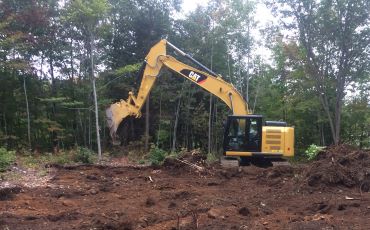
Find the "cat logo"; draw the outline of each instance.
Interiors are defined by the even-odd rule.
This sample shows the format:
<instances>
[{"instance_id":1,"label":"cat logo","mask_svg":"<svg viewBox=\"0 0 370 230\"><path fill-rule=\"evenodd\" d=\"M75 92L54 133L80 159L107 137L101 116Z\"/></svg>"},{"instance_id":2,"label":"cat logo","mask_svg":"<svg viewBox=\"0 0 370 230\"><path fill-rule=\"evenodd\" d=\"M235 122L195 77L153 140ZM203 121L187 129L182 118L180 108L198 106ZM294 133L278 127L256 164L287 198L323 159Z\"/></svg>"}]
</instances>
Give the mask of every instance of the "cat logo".
<instances>
[{"instance_id":1,"label":"cat logo","mask_svg":"<svg viewBox=\"0 0 370 230\"><path fill-rule=\"evenodd\" d=\"M184 69L179 72L184 75L184 76L197 83L200 84L206 80L207 78L207 76L201 73L193 71L194 70Z\"/></svg>"},{"instance_id":2,"label":"cat logo","mask_svg":"<svg viewBox=\"0 0 370 230\"><path fill-rule=\"evenodd\" d=\"M192 71L189 73L189 78L196 82L198 82L198 81L201 76L198 74Z\"/></svg>"}]
</instances>

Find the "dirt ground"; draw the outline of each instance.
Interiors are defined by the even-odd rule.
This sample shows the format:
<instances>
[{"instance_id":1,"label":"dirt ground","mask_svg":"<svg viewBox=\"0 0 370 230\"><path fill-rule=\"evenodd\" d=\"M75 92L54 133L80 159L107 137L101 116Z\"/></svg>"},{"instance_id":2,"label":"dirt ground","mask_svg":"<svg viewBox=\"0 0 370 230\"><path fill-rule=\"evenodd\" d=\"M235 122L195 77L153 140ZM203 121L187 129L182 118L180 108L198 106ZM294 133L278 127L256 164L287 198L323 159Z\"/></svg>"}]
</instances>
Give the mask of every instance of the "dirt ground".
<instances>
[{"instance_id":1,"label":"dirt ground","mask_svg":"<svg viewBox=\"0 0 370 230\"><path fill-rule=\"evenodd\" d=\"M323 166L313 164L300 166L277 166L265 169L253 166L227 169L216 164L209 166L202 165L203 171L177 161L167 161L160 167L78 165L80 166L54 166L50 171L48 181L40 186L28 187L16 186L0 189L0 229L169 229L370 229L370 194L365 180L358 181L352 176L353 183L347 184L333 177L326 180L325 174L320 175L321 166L330 169L334 167L324 161L336 161L333 156L319 159ZM363 170L370 170L369 165L365 164ZM370 159L367 151L364 159Z\"/></svg>"}]
</instances>

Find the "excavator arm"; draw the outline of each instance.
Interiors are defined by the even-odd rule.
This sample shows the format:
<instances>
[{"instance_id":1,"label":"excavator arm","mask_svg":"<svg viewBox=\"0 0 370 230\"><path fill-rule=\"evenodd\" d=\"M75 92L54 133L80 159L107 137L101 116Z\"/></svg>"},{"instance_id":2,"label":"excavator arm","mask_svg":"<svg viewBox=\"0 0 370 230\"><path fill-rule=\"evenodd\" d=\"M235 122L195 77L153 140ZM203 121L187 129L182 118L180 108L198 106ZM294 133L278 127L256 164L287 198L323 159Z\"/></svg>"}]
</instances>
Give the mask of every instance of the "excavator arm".
<instances>
[{"instance_id":1,"label":"excavator arm","mask_svg":"<svg viewBox=\"0 0 370 230\"><path fill-rule=\"evenodd\" d=\"M145 60L145 67L140 87L136 97L133 92L129 92L128 99L112 104L106 111L111 136L114 138L119 125L126 117L131 116L140 117L142 108L160 72L164 66L196 84L220 99L233 111L233 115L241 115L241 116L250 114L247 103L233 85L226 82L219 76L198 62L189 55L185 53L167 41L166 40L162 40L152 47ZM179 53L201 67L203 71L190 66L179 61L166 53L167 44Z\"/></svg>"}]
</instances>

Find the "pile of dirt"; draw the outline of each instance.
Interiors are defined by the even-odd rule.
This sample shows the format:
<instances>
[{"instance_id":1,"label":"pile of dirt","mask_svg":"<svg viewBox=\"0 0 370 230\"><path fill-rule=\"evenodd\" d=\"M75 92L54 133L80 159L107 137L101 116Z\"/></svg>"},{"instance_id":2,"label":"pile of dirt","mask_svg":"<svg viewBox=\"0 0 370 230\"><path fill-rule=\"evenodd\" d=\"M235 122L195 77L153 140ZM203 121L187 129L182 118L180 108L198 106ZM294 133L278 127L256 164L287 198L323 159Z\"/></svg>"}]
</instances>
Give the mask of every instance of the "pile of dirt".
<instances>
[{"instance_id":1,"label":"pile of dirt","mask_svg":"<svg viewBox=\"0 0 370 230\"><path fill-rule=\"evenodd\" d=\"M351 187L358 186L361 191L365 192L369 191L370 185L370 151L360 150L347 145L331 146L318 154L317 160L307 167L303 174L306 185L313 187L340 186Z\"/></svg>"},{"instance_id":2,"label":"pile of dirt","mask_svg":"<svg viewBox=\"0 0 370 230\"><path fill-rule=\"evenodd\" d=\"M278 165L280 166L276 166L264 169L259 173L257 174L256 178L259 183L262 184L272 187L280 188L284 185L286 181L292 181L296 182L294 178L299 176L302 172L302 167L297 166L285 165Z\"/></svg>"},{"instance_id":3,"label":"pile of dirt","mask_svg":"<svg viewBox=\"0 0 370 230\"><path fill-rule=\"evenodd\" d=\"M10 199L14 198L15 194L17 194L21 192L21 187L15 186L11 186L13 187L7 187L1 188L0 186L0 201L8 200L12 200Z\"/></svg>"},{"instance_id":4,"label":"pile of dirt","mask_svg":"<svg viewBox=\"0 0 370 230\"><path fill-rule=\"evenodd\" d=\"M297 171L298 170L289 165L285 165L287 166L276 166L269 169L264 170L260 175L263 177L270 179L281 178L286 177L290 177L294 176L295 171Z\"/></svg>"}]
</instances>

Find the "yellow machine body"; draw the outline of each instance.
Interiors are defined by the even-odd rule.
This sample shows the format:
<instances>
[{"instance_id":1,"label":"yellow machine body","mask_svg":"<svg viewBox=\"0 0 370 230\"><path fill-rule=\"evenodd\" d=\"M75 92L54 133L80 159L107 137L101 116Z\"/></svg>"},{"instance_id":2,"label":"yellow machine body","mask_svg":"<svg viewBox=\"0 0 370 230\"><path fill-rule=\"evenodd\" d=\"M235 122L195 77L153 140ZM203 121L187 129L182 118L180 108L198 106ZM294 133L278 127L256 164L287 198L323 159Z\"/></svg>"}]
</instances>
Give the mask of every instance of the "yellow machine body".
<instances>
[{"instance_id":1,"label":"yellow machine body","mask_svg":"<svg viewBox=\"0 0 370 230\"><path fill-rule=\"evenodd\" d=\"M247 157L258 156L266 156L272 158L276 157L277 158L283 157L286 158L294 156L294 127L284 127L266 126L262 126L262 147L261 152L250 152L230 151L226 151L225 154L227 156L243 156Z\"/></svg>"},{"instance_id":2,"label":"yellow machine body","mask_svg":"<svg viewBox=\"0 0 370 230\"><path fill-rule=\"evenodd\" d=\"M293 157L294 155L294 128L290 127L283 127L267 126L263 126L262 139L262 152L264 152L274 154L280 154L284 157Z\"/></svg>"}]
</instances>

